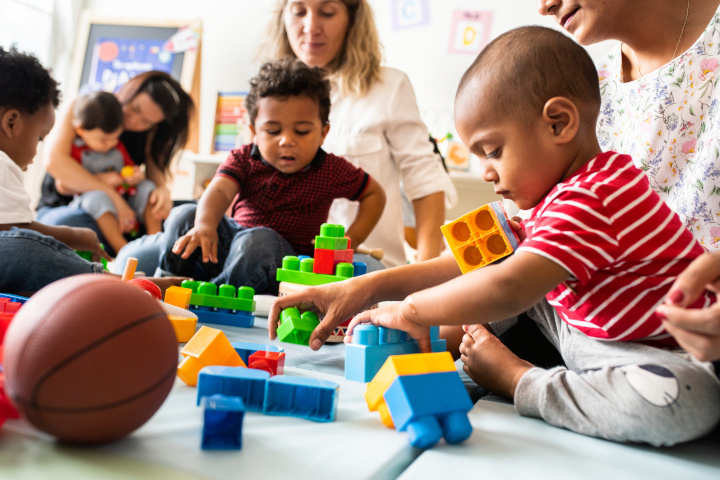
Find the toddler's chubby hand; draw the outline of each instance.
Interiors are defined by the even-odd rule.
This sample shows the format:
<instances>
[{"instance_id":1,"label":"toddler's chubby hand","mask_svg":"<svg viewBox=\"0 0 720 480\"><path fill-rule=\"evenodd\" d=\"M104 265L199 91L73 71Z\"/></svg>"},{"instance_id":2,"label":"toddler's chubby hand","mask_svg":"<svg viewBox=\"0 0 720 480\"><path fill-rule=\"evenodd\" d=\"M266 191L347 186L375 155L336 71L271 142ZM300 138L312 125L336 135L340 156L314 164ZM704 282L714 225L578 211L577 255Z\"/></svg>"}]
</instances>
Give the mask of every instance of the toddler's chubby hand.
<instances>
[{"instance_id":1,"label":"toddler's chubby hand","mask_svg":"<svg viewBox=\"0 0 720 480\"><path fill-rule=\"evenodd\" d=\"M404 302L398 302L375 309L367 310L355 316L349 325L344 339L345 343L352 343L352 338L353 328L357 325L370 323L377 326L395 329L407 332L411 337L418 341L421 353L427 353L431 352L430 330L428 326L416 325L403 316L402 307Z\"/></svg>"},{"instance_id":2,"label":"toddler's chubby hand","mask_svg":"<svg viewBox=\"0 0 720 480\"><path fill-rule=\"evenodd\" d=\"M136 165L137 166L127 166L122 169L121 175L124 182L131 186L135 186L143 180L145 179L145 173L140 167Z\"/></svg>"},{"instance_id":3,"label":"toddler's chubby hand","mask_svg":"<svg viewBox=\"0 0 720 480\"><path fill-rule=\"evenodd\" d=\"M520 217L516 216L509 220L509 224L513 231L518 234L520 239L520 243L524 241L527 235L525 230L521 223L524 220Z\"/></svg>"},{"instance_id":4,"label":"toddler's chubby hand","mask_svg":"<svg viewBox=\"0 0 720 480\"><path fill-rule=\"evenodd\" d=\"M196 248L201 247L202 259L204 263L211 262L218 263L217 254L218 238L216 229L200 224L196 225L183 236L178 239L173 246L172 252L179 255L184 259L188 258Z\"/></svg>"}]
</instances>

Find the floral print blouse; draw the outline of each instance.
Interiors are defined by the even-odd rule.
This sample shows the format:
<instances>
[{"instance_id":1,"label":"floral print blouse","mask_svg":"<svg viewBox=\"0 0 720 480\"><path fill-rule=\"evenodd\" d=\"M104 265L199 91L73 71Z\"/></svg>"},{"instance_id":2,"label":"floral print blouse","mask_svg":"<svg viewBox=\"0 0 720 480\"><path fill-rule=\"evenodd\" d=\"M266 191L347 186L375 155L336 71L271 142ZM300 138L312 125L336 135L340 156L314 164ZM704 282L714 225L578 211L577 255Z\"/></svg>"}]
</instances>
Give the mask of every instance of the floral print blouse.
<instances>
[{"instance_id":1,"label":"floral print blouse","mask_svg":"<svg viewBox=\"0 0 720 480\"><path fill-rule=\"evenodd\" d=\"M720 249L720 90L717 85L720 80L720 7L706 30L690 49L661 68L635 81L622 83L622 56L619 43L598 64L602 102L597 128L601 149L630 154L637 166L646 172L653 188L680 216L701 244L709 250Z\"/></svg>"}]
</instances>

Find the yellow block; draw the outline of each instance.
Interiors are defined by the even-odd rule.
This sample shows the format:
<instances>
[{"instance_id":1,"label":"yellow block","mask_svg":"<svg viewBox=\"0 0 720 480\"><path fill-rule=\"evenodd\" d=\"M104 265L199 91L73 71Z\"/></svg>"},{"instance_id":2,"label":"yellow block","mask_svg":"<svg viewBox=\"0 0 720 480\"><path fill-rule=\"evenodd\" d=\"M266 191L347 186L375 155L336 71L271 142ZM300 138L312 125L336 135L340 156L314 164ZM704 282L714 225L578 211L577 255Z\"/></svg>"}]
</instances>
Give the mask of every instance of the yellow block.
<instances>
[{"instance_id":1,"label":"yellow block","mask_svg":"<svg viewBox=\"0 0 720 480\"><path fill-rule=\"evenodd\" d=\"M205 326L202 326L188 342L180 352L185 358L178 368L178 376L189 385L197 385L197 376L201 368L207 366L219 366L246 367L246 365L222 331ZM192 358L196 360L186 360Z\"/></svg>"},{"instance_id":2,"label":"yellow block","mask_svg":"<svg viewBox=\"0 0 720 480\"><path fill-rule=\"evenodd\" d=\"M197 322L197 319L191 318L185 318L173 315L167 315L174 329L178 343L182 343L187 342L194 336Z\"/></svg>"},{"instance_id":3,"label":"yellow block","mask_svg":"<svg viewBox=\"0 0 720 480\"><path fill-rule=\"evenodd\" d=\"M189 309L191 294L192 296L192 289L176 286L171 286L166 290L164 302L184 309Z\"/></svg>"},{"instance_id":4,"label":"yellow block","mask_svg":"<svg viewBox=\"0 0 720 480\"><path fill-rule=\"evenodd\" d=\"M390 356L386 361L370 383L368 383L365 398L370 411L378 411L384 424L393 428L393 423L384 401L383 394L392 383L397 376L410 375L451 371L457 371L450 352L435 352L429 353L413 354Z\"/></svg>"}]
</instances>

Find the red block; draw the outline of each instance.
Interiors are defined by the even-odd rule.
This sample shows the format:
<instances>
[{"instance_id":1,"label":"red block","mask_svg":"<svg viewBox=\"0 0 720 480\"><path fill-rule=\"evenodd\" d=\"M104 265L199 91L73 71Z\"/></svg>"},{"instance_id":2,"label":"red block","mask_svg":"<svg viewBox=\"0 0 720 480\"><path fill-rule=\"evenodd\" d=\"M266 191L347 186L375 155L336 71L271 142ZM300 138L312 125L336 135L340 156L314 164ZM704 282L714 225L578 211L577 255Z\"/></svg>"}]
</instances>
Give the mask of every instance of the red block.
<instances>
[{"instance_id":1,"label":"red block","mask_svg":"<svg viewBox=\"0 0 720 480\"><path fill-rule=\"evenodd\" d=\"M0 427L6 419L16 419L20 417L18 412L10 401L5 393L4 388L4 372L0 371Z\"/></svg>"},{"instance_id":2,"label":"red block","mask_svg":"<svg viewBox=\"0 0 720 480\"><path fill-rule=\"evenodd\" d=\"M313 273L318 273L331 275L335 275L335 268L338 263L353 263L353 253L352 249L333 250L316 248L314 251Z\"/></svg>"},{"instance_id":3,"label":"red block","mask_svg":"<svg viewBox=\"0 0 720 480\"><path fill-rule=\"evenodd\" d=\"M248 367L251 368L267 371L272 375L282 375L284 371L285 353L283 352L272 352L259 350L249 356L248 363Z\"/></svg>"}]
</instances>

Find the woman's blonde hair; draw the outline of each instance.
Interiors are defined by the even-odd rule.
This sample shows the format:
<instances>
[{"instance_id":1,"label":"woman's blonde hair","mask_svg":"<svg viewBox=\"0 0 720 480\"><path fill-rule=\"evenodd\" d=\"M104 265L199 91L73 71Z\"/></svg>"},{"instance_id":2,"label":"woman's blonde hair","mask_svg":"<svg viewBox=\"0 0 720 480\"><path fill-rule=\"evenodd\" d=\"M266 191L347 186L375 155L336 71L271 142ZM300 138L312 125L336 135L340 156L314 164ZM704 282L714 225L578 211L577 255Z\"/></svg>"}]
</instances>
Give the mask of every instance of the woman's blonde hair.
<instances>
[{"instance_id":1,"label":"woman's blonde hair","mask_svg":"<svg viewBox=\"0 0 720 480\"><path fill-rule=\"evenodd\" d=\"M344 45L338 57L325 67L331 72L329 79L336 82L343 94L362 96L370 89L375 82L380 80L380 67L382 56L380 43L371 7L366 0L339 0L347 7L349 15L349 26ZM297 57L290 46L284 21L284 10L289 0L277 0L276 8L268 29L268 40L260 47L259 58L264 61L269 60L275 60L288 56Z\"/></svg>"}]
</instances>

